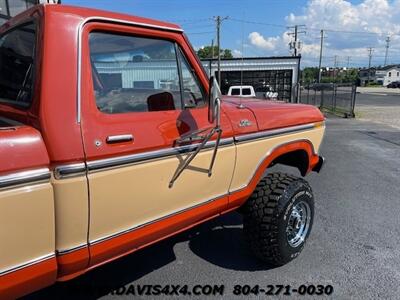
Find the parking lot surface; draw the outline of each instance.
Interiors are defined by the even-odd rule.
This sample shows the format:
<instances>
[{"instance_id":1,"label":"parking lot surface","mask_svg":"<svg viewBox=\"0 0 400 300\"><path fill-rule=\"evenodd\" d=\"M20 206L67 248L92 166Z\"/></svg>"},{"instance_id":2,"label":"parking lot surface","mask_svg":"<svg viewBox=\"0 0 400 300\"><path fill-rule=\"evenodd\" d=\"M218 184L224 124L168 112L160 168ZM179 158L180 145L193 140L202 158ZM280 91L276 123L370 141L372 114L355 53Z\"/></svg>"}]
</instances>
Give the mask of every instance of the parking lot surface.
<instances>
[{"instance_id":1,"label":"parking lot surface","mask_svg":"<svg viewBox=\"0 0 400 300\"><path fill-rule=\"evenodd\" d=\"M203 224L183 233L92 271L70 282L60 283L32 295L26 299L56 298L115 299L115 295L110 294L114 288L131 285L168 284L193 286L198 284L225 285L224 297L232 300L234 284L266 286L270 284L281 284L296 287L303 284L331 284L334 288L333 299L375 299L380 298L397 299L400 292L400 179L400 132L394 128L370 122L350 119L328 118L327 123L327 132L321 151L328 161L321 174L312 174L307 177L314 191L316 199L316 213L314 226L307 245L299 257L287 265L277 268L270 268L253 257L243 240L241 218L238 213L232 213ZM270 171L284 170L298 174L296 170L273 167ZM141 299L152 299L152 296L142 296Z\"/></svg>"},{"instance_id":2,"label":"parking lot surface","mask_svg":"<svg viewBox=\"0 0 400 300\"><path fill-rule=\"evenodd\" d=\"M379 94L367 92L369 93L361 93L357 94L356 101L356 107L355 109L356 117L360 120L372 121L400 129L400 93L394 94L396 93ZM392 88L387 90L393 90Z\"/></svg>"},{"instance_id":3,"label":"parking lot surface","mask_svg":"<svg viewBox=\"0 0 400 300\"><path fill-rule=\"evenodd\" d=\"M357 87L357 91L361 93L372 94L381 94L379 95L395 94L400 95L400 89L398 88L377 87L376 87Z\"/></svg>"}]
</instances>

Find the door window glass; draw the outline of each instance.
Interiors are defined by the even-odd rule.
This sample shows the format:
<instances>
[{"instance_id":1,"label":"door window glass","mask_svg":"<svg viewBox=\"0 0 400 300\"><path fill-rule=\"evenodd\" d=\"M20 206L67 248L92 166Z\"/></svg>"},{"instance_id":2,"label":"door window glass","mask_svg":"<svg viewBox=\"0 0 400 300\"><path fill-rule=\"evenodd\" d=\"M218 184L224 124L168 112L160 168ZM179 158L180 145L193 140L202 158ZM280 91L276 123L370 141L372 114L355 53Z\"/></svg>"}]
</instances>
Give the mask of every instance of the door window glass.
<instances>
[{"instance_id":1,"label":"door window glass","mask_svg":"<svg viewBox=\"0 0 400 300\"><path fill-rule=\"evenodd\" d=\"M0 102L5 103L15 104L20 106L29 107L32 100L32 94L34 75L35 46L36 44L36 28L35 24L31 23L16 28L0 37Z\"/></svg>"},{"instance_id":2,"label":"door window glass","mask_svg":"<svg viewBox=\"0 0 400 300\"><path fill-rule=\"evenodd\" d=\"M180 50L179 53L181 65L182 74L183 96L185 108L190 108L203 107L206 103L204 94L197 78L194 71L189 64L184 56Z\"/></svg>"},{"instance_id":3,"label":"door window glass","mask_svg":"<svg viewBox=\"0 0 400 300\"><path fill-rule=\"evenodd\" d=\"M169 41L150 38L138 37L100 32L92 32L89 37L93 84L97 106L100 111L111 114L134 112L162 111L169 110L181 109L181 96L178 66L174 43Z\"/></svg>"}]
</instances>

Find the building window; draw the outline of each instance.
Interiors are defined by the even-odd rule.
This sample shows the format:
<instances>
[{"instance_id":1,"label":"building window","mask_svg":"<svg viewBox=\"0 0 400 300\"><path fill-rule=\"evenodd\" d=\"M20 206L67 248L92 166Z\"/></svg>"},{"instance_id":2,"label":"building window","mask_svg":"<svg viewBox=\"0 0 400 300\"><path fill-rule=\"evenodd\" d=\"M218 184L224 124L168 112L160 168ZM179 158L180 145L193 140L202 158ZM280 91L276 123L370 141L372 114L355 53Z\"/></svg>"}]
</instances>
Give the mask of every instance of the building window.
<instances>
[{"instance_id":1,"label":"building window","mask_svg":"<svg viewBox=\"0 0 400 300\"><path fill-rule=\"evenodd\" d=\"M13 1L8 1L10 16L14 16L24 11L33 5L34 4L29 1L23 0L11 0Z\"/></svg>"},{"instance_id":2,"label":"building window","mask_svg":"<svg viewBox=\"0 0 400 300\"><path fill-rule=\"evenodd\" d=\"M388 75L388 77L391 77L391 72L389 72Z\"/></svg>"},{"instance_id":3,"label":"building window","mask_svg":"<svg viewBox=\"0 0 400 300\"><path fill-rule=\"evenodd\" d=\"M397 72L397 77L399 77L400 72Z\"/></svg>"},{"instance_id":4,"label":"building window","mask_svg":"<svg viewBox=\"0 0 400 300\"><path fill-rule=\"evenodd\" d=\"M7 3L6 0L0 0L0 15L3 16L8 17L9 14L8 13Z\"/></svg>"},{"instance_id":5,"label":"building window","mask_svg":"<svg viewBox=\"0 0 400 300\"><path fill-rule=\"evenodd\" d=\"M36 0L0 0L0 24L2 24L8 19L22 12L35 5L38 1Z\"/></svg>"}]
</instances>

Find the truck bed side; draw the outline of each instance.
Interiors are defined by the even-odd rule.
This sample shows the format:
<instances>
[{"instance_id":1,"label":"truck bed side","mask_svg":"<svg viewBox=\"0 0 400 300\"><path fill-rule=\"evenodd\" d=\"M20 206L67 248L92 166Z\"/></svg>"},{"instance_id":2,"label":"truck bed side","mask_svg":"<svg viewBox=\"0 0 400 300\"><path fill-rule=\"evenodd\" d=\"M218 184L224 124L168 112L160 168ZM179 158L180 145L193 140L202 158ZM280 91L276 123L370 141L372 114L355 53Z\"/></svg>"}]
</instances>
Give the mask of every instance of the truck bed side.
<instances>
[{"instance_id":1,"label":"truck bed side","mask_svg":"<svg viewBox=\"0 0 400 300\"><path fill-rule=\"evenodd\" d=\"M0 130L0 238L1 242L0 261L0 293L3 297L4 291L8 291L6 295L21 295L31 290L31 286L46 286L55 281L57 268L55 254L55 226L53 189L50 181L49 160L43 140L39 132L31 127L27 126L2 126Z\"/></svg>"}]
</instances>

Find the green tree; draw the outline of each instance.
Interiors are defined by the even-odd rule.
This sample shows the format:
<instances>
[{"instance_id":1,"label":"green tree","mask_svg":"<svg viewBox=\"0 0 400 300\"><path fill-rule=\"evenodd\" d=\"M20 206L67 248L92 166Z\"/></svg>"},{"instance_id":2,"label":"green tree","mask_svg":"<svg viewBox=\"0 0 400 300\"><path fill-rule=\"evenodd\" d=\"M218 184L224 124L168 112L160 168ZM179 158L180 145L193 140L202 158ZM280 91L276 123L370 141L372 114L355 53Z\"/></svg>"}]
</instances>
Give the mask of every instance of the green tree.
<instances>
[{"instance_id":1,"label":"green tree","mask_svg":"<svg viewBox=\"0 0 400 300\"><path fill-rule=\"evenodd\" d=\"M198 55L200 59L212 58L212 54L214 54L214 58L216 58L218 54L218 47L216 46L206 46L201 48L197 51L197 55ZM221 58L233 58L232 51L229 49L221 49L220 55L221 53Z\"/></svg>"},{"instance_id":2,"label":"green tree","mask_svg":"<svg viewBox=\"0 0 400 300\"><path fill-rule=\"evenodd\" d=\"M351 69L346 70L343 81L345 82L354 83L357 81L358 77L358 70L353 68Z\"/></svg>"},{"instance_id":3,"label":"green tree","mask_svg":"<svg viewBox=\"0 0 400 300\"><path fill-rule=\"evenodd\" d=\"M305 84L316 82L318 79L318 68L316 67L307 67L302 70L301 78Z\"/></svg>"}]
</instances>

